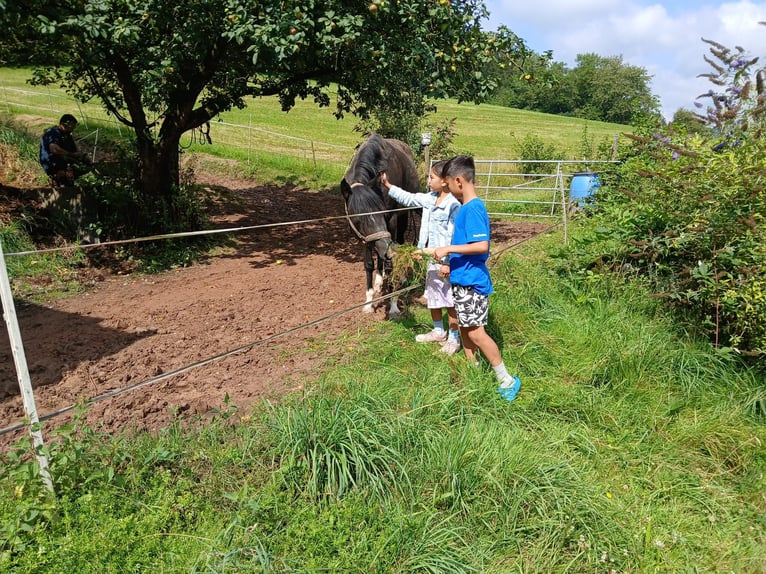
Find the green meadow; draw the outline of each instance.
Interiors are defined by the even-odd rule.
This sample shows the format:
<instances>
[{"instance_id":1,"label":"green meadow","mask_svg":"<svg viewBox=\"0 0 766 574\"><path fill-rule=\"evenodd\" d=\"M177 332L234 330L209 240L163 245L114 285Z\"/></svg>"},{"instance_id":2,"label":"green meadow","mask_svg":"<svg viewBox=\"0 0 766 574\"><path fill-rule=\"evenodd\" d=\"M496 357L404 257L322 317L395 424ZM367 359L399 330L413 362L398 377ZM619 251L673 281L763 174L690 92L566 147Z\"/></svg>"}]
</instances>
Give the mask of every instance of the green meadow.
<instances>
[{"instance_id":1,"label":"green meadow","mask_svg":"<svg viewBox=\"0 0 766 574\"><path fill-rule=\"evenodd\" d=\"M500 344L506 364L522 378L522 393L510 404L499 398L490 368L469 366L459 354L448 359L412 339L429 321L425 308L403 321L376 324L330 343L320 336L307 345L313 351L328 351L328 364L305 383L305 391L244 413L231 404L221 405L215 420L188 427L179 422L155 435L108 435L77 425L47 432L57 499L48 500L22 445L4 457L0 479L2 528L0 567L6 572L161 572L165 573L214 572L568 573L729 572L758 574L766 570L765 390L762 376L682 333L639 286L607 281L579 282L560 274L561 238L550 234L504 254L491 269L497 290L492 297L490 331Z\"/></svg>"},{"instance_id":2,"label":"green meadow","mask_svg":"<svg viewBox=\"0 0 766 574\"><path fill-rule=\"evenodd\" d=\"M210 134L214 145L207 145L191 135L183 143L191 145L194 150L224 154L218 147L235 147L240 157L247 159L247 149L253 158L259 149L305 156L315 152L323 159L345 166L363 135L355 129L360 121L350 115L338 120L333 114L333 108L319 108L311 101L299 100L292 110L283 113L277 98L251 99L245 109L228 111L211 123ZM611 145L613 139L630 130L628 126L589 121L489 105L478 105L446 100L437 102L437 111L424 119L424 129L455 118L455 149L464 153L471 153L478 159L523 159L517 153L518 142L530 133L563 152L564 159L580 159L581 141L585 135L594 144L605 142ZM27 83L32 70L0 68L0 111L13 115L39 116L44 123L56 122L63 112L75 113L88 122L90 127L112 125L111 130L118 130L114 122L106 123L106 115L97 103L77 104L61 90L54 87L34 87Z\"/></svg>"}]
</instances>

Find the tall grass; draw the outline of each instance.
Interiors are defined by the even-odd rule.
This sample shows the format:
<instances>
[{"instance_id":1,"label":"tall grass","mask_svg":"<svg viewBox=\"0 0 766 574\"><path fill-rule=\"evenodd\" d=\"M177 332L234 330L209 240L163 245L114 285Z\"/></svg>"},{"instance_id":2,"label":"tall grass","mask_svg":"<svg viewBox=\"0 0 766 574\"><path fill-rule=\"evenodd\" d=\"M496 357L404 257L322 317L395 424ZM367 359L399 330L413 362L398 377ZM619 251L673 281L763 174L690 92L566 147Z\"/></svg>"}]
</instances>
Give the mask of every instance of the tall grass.
<instances>
[{"instance_id":1,"label":"tall grass","mask_svg":"<svg viewBox=\"0 0 766 574\"><path fill-rule=\"evenodd\" d=\"M704 572L760 573L766 570L766 482L766 415L762 409L763 376L679 332L638 284L580 280L557 274L553 255L561 258L560 237L547 237L502 256L492 269L497 291L491 298L491 332L500 343L505 362L524 381L520 396L511 404L496 396L494 376L486 364L473 368L459 355L446 359L430 346L413 344L413 336L430 318L422 307L404 321L378 324L346 338L340 359L334 359L301 394L247 413L223 409L215 420L186 430L177 424L156 435L111 437L74 429L52 459L58 492L56 520L34 513L41 487L19 459L5 458L1 480L0 518L4 524L0 569L10 572L117 572L147 568L163 572Z\"/></svg>"}]
</instances>

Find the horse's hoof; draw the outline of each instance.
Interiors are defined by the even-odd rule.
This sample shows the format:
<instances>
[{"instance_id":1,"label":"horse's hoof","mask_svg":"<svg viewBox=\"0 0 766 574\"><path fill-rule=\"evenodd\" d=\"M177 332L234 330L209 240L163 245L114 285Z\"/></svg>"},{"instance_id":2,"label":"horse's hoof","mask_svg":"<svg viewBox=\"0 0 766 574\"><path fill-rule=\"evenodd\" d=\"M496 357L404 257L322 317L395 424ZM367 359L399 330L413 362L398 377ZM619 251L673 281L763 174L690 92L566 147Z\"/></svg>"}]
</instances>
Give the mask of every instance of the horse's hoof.
<instances>
[{"instance_id":1,"label":"horse's hoof","mask_svg":"<svg viewBox=\"0 0 766 574\"><path fill-rule=\"evenodd\" d=\"M399 319L403 316L402 312L397 309L398 310L389 310L388 315L388 319Z\"/></svg>"},{"instance_id":2,"label":"horse's hoof","mask_svg":"<svg viewBox=\"0 0 766 574\"><path fill-rule=\"evenodd\" d=\"M373 307L371 305L367 305L363 307L363 312L366 313L373 313L374 311Z\"/></svg>"}]
</instances>

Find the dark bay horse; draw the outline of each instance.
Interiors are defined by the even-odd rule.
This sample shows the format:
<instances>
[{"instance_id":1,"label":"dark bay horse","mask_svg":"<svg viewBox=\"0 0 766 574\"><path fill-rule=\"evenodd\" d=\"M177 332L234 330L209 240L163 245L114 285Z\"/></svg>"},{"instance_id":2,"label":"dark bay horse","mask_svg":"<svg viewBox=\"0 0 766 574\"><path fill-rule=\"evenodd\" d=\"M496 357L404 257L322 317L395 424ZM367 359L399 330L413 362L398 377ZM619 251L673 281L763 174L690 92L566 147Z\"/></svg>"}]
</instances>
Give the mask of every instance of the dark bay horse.
<instances>
[{"instance_id":1,"label":"dark bay horse","mask_svg":"<svg viewBox=\"0 0 766 574\"><path fill-rule=\"evenodd\" d=\"M386 273L391 271L394 244L403 244L410 213L388 196L388 190L379 182L379 175L384 172L391 183L413 193L419 192L420 183L412 151L406 143L395 139L385 139L373 132L357 149L354 157L341 183L341 191L345 200L350 225L356 236L364 242L364 267L366 272L367 286L365 312L373 311L371 300L382 292ZM388 316L393 317L400 314L396 301L392 298ZM387 210L401 209L393 212Z\"/></svg>"}]
</instances>

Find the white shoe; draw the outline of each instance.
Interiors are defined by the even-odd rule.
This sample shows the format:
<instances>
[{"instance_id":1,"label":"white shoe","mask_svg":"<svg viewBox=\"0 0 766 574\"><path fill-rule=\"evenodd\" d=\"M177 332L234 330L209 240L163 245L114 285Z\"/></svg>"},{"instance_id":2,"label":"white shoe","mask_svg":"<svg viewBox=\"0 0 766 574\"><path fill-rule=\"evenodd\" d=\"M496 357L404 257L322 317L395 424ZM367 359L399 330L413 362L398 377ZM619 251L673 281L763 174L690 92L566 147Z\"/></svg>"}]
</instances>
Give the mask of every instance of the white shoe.
<instances>
[{"instance_id":1,"label":"white shoe","mask_svg":"<svg viewBox=\"0 0 766 574\"><path fill-rule=\"evenodd\" d=\"M450 356L453 355L461 349L460 343L447 340L440 348L440 352L444 353Z\"/></svg>"},{"instance_id":2,"label":"white shoe","mask_svg":"<svg viewBox=\"0 0 766 574\"><path fill-rule=\"evenodd\" d=\"M447 333L438 334L433 330L428 333L420 334L415 337L416 342L423 343L433 342L437 342L444 343L447 339Z\"/></svg>"}]
</instances>

